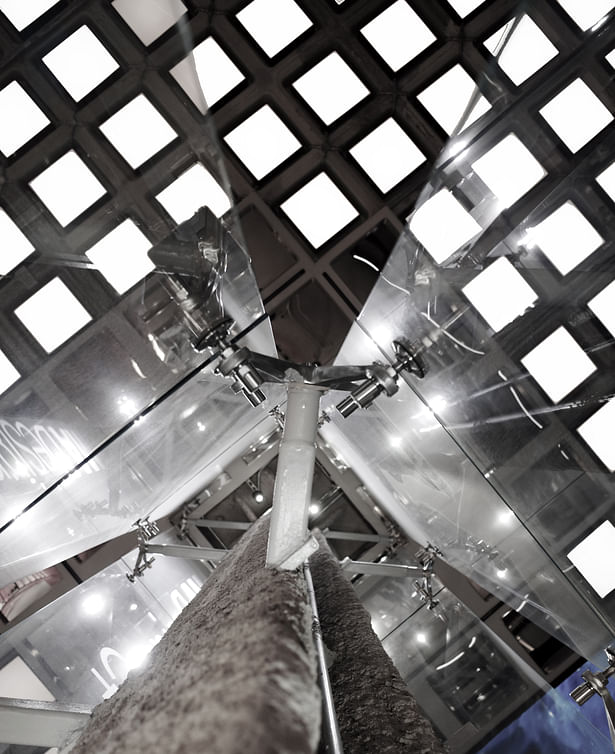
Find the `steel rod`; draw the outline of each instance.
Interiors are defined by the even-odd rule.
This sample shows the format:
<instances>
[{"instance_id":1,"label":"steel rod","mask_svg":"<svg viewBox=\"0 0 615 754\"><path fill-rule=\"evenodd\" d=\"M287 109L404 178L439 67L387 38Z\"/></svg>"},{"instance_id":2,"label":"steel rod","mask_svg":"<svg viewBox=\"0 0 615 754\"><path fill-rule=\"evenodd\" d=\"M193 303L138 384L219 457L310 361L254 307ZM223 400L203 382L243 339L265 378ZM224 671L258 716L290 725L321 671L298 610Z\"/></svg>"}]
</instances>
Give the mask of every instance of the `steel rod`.
<instances>
[{"instance_id":1,"label":"steel rod","mask_svg":"<svg viewBox=\"0 0 615 754\"><path fill-rule=\"evenodd\" d=\"M343 746L337 720L331 685L326 662L324 642L323 641L314 588L310 569L307 560L304 564L304 571L309 599L312 611L312 630L317 653L318 665L318 676L323 698L324 728L329 754L343 754Z\"/></svg>"}]
</instances>

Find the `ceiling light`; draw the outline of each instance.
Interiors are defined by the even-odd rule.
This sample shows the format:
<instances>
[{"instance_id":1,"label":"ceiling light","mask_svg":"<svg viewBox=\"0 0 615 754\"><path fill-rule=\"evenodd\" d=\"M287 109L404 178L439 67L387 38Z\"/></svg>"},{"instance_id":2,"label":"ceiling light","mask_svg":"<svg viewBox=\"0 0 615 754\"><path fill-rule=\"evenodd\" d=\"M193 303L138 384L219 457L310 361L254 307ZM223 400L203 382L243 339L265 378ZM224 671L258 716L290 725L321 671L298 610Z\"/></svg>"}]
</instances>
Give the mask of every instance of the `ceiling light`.
<instances>
[{"instance_id":1,"label":"ceiling light","mask_svg":"<svg viewBox=\"0 0 615 754\"><path fill-rule=\"evenodd\" d=\"M507 258L502 256L487 267L469 283L462 288L462 292L470 301L490 327L497 333L515 319L521 315L536 302L538 296Z\"/></svg>"},{"instance_id":2,"label":"ceiling light","mask_svg":"<svg viewBox=\"0 0 615 754\"><path fill-rule=\"evenodd\" d=\"M603 243L603 239L585 217L572 202L566 202L536 226L528 230L526 239L537 245L562 275L567 274L592 253Z\"/></svg>"},{"instance_id":3,"label":"ceiling light","mask_svg":"<svg viewBox=\"0 0 615 754\"><path fill-rule=\"evenodd\" d=\"M442 190L432 196L415 211L410 220L409 228L418 240L437 263L442 263L455 251L465 244L482 230L480 226L474 219L462 206L448 190ZM447 222L442 222L445 217Z\"/></svg>"},{"instance_id":4,"label":"ceiling light","mask_svg":"<svg viewBox=\"0 0 615 754\"><path fill-rule=\"evenodd\" d=\"M586 144L607 125L613 120L612 114L584 81L577 78L538 111L568 148L574 153Z\"/></svg>"},{"instance_id":5,"label":"ceiling light","mask_svg":"<svg viewBox=\"0 0 615 754\"><path fill-rule=\"evenodd\" d=\"M579 2L579 0L558 0L558 3L582 30L586 30L593 26L599 21L612 9L614 4L612 0L591 0L591 2Z\"/></svg>"},{"instance_id":6,"label":"ceiling light","mask_svg":"<svg viewBox=\"0 0 615 754\"><path fill-rule=\"evenodd\" d=\"M595 365L575 340L564 327L560 327L520 360L523 365L548 395L554 403L558 402L572 391L597 369Z\"/></svg>"},{"instance_id":7,"label":"ceiling light","mask_svg":"<svg viewBox=\"0 0 615 754\"><path fill-rule=\"evenodd\" d=\"M59 0L0 0L0 10L9 20L18 31L21 31L48 10L59 2Z\"/></svg>"},{"instance_id":8,"label":"ceiling light","mask_svg":"<svg viewBox=\"0 0 615 754\"><path fill-rule=\"evenodd\" d=\"M155 197L166 210L171 217L179 224L190 218L202 206L208 206L217 217L221 217L231 206L229 198L213 177L202 164L197 163L183 173Z\"/></svg>"},{"instance_id":9,"label":"ceiling light","mask_svg":"<svg viewBox=\"0 0 615 754\"><path fill-rule=\"evenodd\" d=\"M490 109L490 105L483 95L479 93L475 82L461 65L457 64L446 72L419 94L417 98L449 136L457 129L461 131L476 120ZM465 114L469 101L478 93L478 97L471 111ZM465 116L464 121L460 126L461 116Z\"/></svg>"},{"instance_id":10,"label":"ceiling light","mask_svg":"<svg viewBox=\"0 0 615 754\"><path fill-rule=\"evenodd\" d=\"M568 553L568 558L598 594L602 598L606 597L615 587L615 528L608 519L595 529Z\"/></svg>"},{"instance_id":11,"label":"ceiling light","mask_svg":"<svg viewBox=\"0 0 615 754\"><path fill-rule=\"evenodd\" d=\"M268 104L258 110L225 136L224 140L251 172L257 180L260 180L300 148L301 144L298 140Z\"/></svg>"},{"instance_id":12,"label":"ceiling light","mask_svg":"<svg viewBox=\"0 0 615 754\"><path fill-rule=\"evenodd\" d=\"M117 62L98 38L88 27L83 25L41 59L75 101L79 101L120 67Z\"/></svg>"},{"instance_id":13,"label":"ceiling light","mask_svg":"<svg viewBox=\"0 0 615 754\"><path fill-rule=\"evenodd\" d=\"M521 19L517 24L512 34L507 37L506 42L497 59L497 63L517 87L535 73L554 57L558 54L558 50L535 22L527 15L523 15ZM493 56L498 53L498 48L507 28L505 25L483 43Z\"/></svg>"},{"instance_id":14,"label":"ceiling light","mask_svg":"<svg viewBox=\"0 0 615 754\"><path fill-rule=\"evenodd\" d=\"M294 0L254 0L237 13L237 18L244 27L257 43L271 59L312 26L312 22Z\"/></svg>"},{"instance_id":15,"label":"ceiling light","mask_svg":"<svg viewBox=\"0 0 615 754\"><path fill-rule=\"evenodd\" d=\"M57 160L31 181L30 186L48 208L62 226L66 226L105 194L105 189L80 157L72 149Z\"/></svg>"},{"instance_id":16,"label":"ceiling light","mask_svg":"<svg viewBox=\"0 0 615 754\"><path fill-rule=\"evenodd\" d=\"M16 315L47 352L51 352L73 335L91 320L90 315L62 281L56 277L36 292L15 310Z\"/></svg>"},{"instance_id":17,"label":"ceiling light","mask_svg":"<svg viewBox=\"0 0 615 754\"><path fill-rule=\"evenodd\" d=\"M615 444L613 440L613 428L615 424L615 399L611 399L579 427L577 431L593 451L611 472L615 471Z\"/></svg>"},{"instance_id":18,"label":"ceiling light","mask_svg":"<svg viewBox=\"0 0 615 754\"><path fill-rule=\"evenodd\" d=\"M470 13L485 2L485 0L448 0L448 4L456 11L461 18L465 18Z\"/></svg>"},{"instance_id":19,"label":"ceiling light","mask_svg":"<svg viewBox=\"0 0 615 754\"><path fill-rule=\"evenodd\" d=\"M0 111L2 115L0 122L0 150L5 156L9 157L47 126L51 122L26 92L18 82L12 81L0 91Z\"/></svg>"},{"instance_id":20,"label":"ceiling light","mask_svg":"<svg viewBox=\"0 0 615 754\"><path fill-rule=\"evenodd\" d=\"M177 137L177 134L157 109L144 95L140 94L99 126L100 130L128 163L133 168L137 168Z\"/></svg>"},{"instance_id":21,"label":"ceiling light","mask_svg":"<svg viewBox=\"0 0 615 754\"><path fill-rule=\"evenodd\" d=\"M437 39L427 26L405 0L397 0L368 24L361 29L362 34L393 71L397 71L430 45Z\"/></svg>"},{"instance_id":22,"label":"ceiling light","mask_svg":"<svg viewBox=\"0 0 615 754\"><path fill-rule=\"evenodd\" d=\"M309 70L292 84L300 95L310 106L327 126L331 124L368 95L369 91L356 74L340 56L337 52L333 52Z\"/></svg>"},{"instance_id":23,"label":"ceiling light","mask_svg":"<svg viewBox=\"0 0 615 754\"><path fill-rule=\"evenodd\" d=\"M281 205L282 209L301 232L314 247L318 248L358 216L358 211L329 177L324 173L320 173L290 197Z\"/></svg>"},{"instance_id":24,"label":"ceiling light","mask_svg":"<svg viewBox=\"0 0 615 754\"><path fill-rule=\"evenodd\" d=\"M171 74L201 112L205 112L207 106L211 107L242 82L245 78L243 74L213 38L209 37L195 47L190 54L170 70Z\"/></svg>"},{"instance_id":25,"label":"ceiling light","mask_svg":"<svg viewBox=\"0 0 615 754\"><path fill-rule=\"evenodd\" d=\"M544 177L546 173L542 166L520 140L514 134L510 133L471 165L472 169L492 192L504 208L508 207L520 198Z\"/></svg>"},{"instance_id":26,"label":"ceiling light","mask_svg":"<svg viewBox=\"0 0 615 754\"><path fill-rule=\"evenodd\" d=\"M255 489L252 493L253 501L259 504L263 502L265 498L264 499L264 495L261 490L257 489Z\"/></svg>"},{"instance_id":27,"label":"ceiling light","mask_svg":"<svg viewBox=\"0 0 615 754\"><path fill-rule=\"evenodd\" d=\"M313 503L309 505L309 513L311 516L315 516L319 514L321 510L321 506L317 503Z\"/></svg>"},{"instance_id":28,"label":"ceiling light","mask_svg":"<svg viewBox=\"0 0 615 754\"><path fill-rule=\"evenodd\" d=\"M615 336L615 281L613 281L587 303L588 307L602 323L611 334Z\"/></svg>"},{"instance_id":29,"label":"ceiling light","mask_svg":"<svg viewBox=\"0 0 615 754\"><path fill-rule=\"evenodd\" d=\"M186 13L186 6L179 0L114 0L111 4L114 9L123 19L144 45L148 46L173 25Z\"/></svg>"},{"instance_id":30,"label":"ceiling light","mask_svg":"<svg viewBox=\"0 0 615 754\"><path fill-rule=\"evenodd\" d=\"M88 250L86 253L99 271L115 289L121 295L155 268L147 253L151 246L150 242L131 220L126 220Z\"/></svg>"},{"instance_id":31,"label":"ceiling light","mask_svg":"<svg viewBox=\"0 0 615 754\"><path fill-rule=\"evenodd\" d=\"M371 132L349 150L352 156L375 183L382 193L386 193L412 172L420 165L425 162L425 156L393 118L389 118Z\"/></svg>"},{"instance_id":32,"label":"ceiling light","mask_svg":"<svg viewBox=\"0 0 615 754\"><path fill-rule=\"evenodd\" d=\"M0 255L0 275L6 275L32 253L34 247L31 243L6 213L0 208L0 237L2 240L2 251Z\"/></svg>"},{"instance_id":33,"label":"ceiling light","mask_svg":"<svg viewBox=\"0 0 615 754\"><path fill-rule=\"evenodd\" d=\"M0 350L0 394L3 393L13 384L19 379L21 375L4 353Z\"/></svg>"}]
</instances>

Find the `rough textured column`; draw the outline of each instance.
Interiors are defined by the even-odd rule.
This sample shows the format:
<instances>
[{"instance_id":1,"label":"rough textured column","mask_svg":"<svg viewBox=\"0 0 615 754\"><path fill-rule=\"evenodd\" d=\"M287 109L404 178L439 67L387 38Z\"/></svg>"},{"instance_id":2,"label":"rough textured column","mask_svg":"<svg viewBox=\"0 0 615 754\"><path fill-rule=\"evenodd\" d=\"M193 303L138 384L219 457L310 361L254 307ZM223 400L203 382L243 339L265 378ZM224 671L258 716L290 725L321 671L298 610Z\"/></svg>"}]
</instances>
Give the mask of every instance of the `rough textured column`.
<instances>
[{"instance_id":1,"label":"rough textured column","mask_svg":"<svg viewBox=\"0 0 615 754\"><path fill-rule=\"evenodd\" d=\"M97 707L71 754L134 754L158 752L174 754L314 754L320 735L320 696L316 683L316 664L311 631L311 617L303 574L264 569L268 519L262 519L248 531L204 586L200 594L187 606L152 652L147 666L138 672L132 672L114 696Z\"/></svg>"},{"instance_id":2,"label":"rough textured column","mask_svg":"<svg viewBox=\"0 0 615 754\"><path fill-rule=\"evenodd\" d=\"M425 717L371 627L370 615L359 601L322 535L317 533L320 550L310 558L310 562L324 643L334 655L333 663L329 670L339 727L344 747L344 754L440 754L448 751L437 737L430 723Z\"/></svg>"}]
</instances>

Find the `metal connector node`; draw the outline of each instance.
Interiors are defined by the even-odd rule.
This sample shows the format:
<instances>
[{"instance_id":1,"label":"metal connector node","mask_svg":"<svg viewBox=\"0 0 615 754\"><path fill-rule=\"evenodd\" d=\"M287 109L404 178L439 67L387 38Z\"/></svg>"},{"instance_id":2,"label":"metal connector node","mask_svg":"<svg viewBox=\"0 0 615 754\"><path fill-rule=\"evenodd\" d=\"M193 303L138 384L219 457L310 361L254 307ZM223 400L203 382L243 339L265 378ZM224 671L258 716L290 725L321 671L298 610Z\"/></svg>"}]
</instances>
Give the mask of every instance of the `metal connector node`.
<instances>
[{"instance_id":1,"label":"metal connector node","mask_svg":"<svg viewBox=\"0 0 615 754\"><path fill-rule=\"evenodd\" d=\"M588 669L581 674L585 682L577 687L570 693L570 697L580 706L586 703L590 698L596 694L600 695L603 701L609 729L614 750L615 752L615 702L607 687L609 679L615 672L615 648L608 646L605 651L608 662L608 667L602 672L594 673Z\"/></svg>"}]
</instances>

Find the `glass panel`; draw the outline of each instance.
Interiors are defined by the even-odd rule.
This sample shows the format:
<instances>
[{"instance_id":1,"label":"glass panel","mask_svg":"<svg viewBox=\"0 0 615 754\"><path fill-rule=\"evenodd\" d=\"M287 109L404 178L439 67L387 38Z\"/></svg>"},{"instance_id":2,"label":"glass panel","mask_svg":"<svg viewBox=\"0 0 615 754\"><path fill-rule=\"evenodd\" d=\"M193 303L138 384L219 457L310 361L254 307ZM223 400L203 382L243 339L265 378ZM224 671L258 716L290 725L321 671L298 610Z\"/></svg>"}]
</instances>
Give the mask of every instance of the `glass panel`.
<instances>
[{"instance_id":1,"label":"glass panel","mask_svg":"<svg viewBox=\"0 0 615 754\"><path fill-rule=\"evenodd\" d=\"M536 68L512 87L498 67L498 55L510 71L519 46L505 44L519 31L540 22L531 9L502 29L499 42L488 40L494 59L464 111L468 120L459 122L364 308L342 347L337 364L393 360L392 340L402 337L411 342L426 370L425 378L405 373L399 393L343 420L333 407L340 396L325 399L332 421L322 428L327 440L358 473L386 511L417 541L438 544L446 560L587 657L608 644L615 627L615 596L595 572L615 568L611 547L591 564L575 565L576 548L604 524L615 523L612 441L613 351L605 293L613 279L608 228L615 218L613 203L599 185L612 161L612 135L607 79L578 77L584 63L609 48L608 31L599 25L586 33L578 47L557 51L557 71L550 64L551 54ZM473 108L484 92L493 107L472 123ZM556 135L562 109L566 109L566 125L579 127ZM580 108L569 100L578 89L589 105Z\"/></svg>"}]
</instances>

